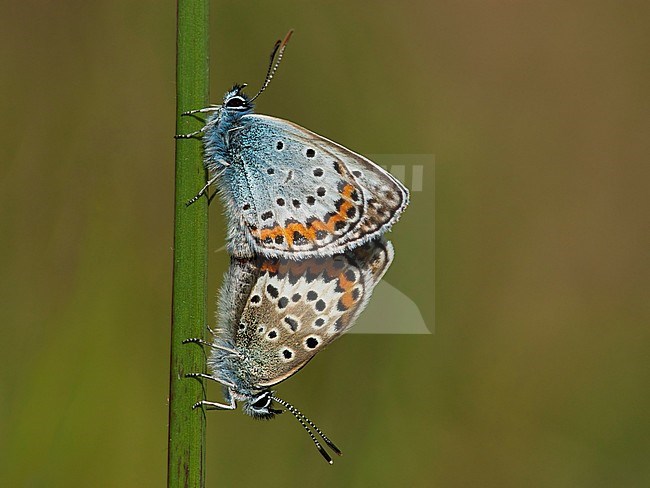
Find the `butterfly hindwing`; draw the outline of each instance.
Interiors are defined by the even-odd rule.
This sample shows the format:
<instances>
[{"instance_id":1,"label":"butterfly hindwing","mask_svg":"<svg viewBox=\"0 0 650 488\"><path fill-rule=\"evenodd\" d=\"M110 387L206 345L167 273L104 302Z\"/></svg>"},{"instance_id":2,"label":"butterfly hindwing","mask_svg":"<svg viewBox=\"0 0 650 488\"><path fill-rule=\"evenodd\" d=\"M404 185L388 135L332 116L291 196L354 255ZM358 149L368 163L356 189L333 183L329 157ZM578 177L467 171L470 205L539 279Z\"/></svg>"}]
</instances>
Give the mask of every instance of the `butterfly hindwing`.
<instances>
[{"instance_id":1,"label":"butterfly hindwing","mask_svg":"<svg viewBox=\"0 0 650 488\"><path fill-rule=\"evenodd\" d=\"M239 269L228 274L238 280L240 291L229 290L228 298L237 297L243 304L237 308L239 315L223 316L227 323L223 325L230 340L225 342L241 352L246 362L247 380L259 387L272 386L294 374L321 350L350 328L367 303L375 286L390 264L393 256L391 244L380 239L343 254L321 258L311 258L301 261L282 259L233 260L231 265Z\"/></svg>"}]
</instances>

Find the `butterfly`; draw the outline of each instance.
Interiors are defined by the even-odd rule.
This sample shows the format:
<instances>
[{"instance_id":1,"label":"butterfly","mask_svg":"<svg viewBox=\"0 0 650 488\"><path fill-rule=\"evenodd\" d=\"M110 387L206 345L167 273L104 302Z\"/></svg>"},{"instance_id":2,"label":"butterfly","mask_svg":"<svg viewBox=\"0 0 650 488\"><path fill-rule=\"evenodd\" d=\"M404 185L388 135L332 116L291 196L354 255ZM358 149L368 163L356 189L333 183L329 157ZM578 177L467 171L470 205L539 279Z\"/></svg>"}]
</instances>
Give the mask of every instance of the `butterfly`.
<instances>
[{"instance_id":1,"label":"butterfly","mask_svg":"<svg viewBox=\"0 0 650 488\"><path fill-rule=\"evenodd\" d=\"M184 114L209 113L205 126L197 132L178 137L191 137L203 134L205 165L210 175L209 183L187 204L195 202L214 183L223 202L227 219L227 250L232 256L249 257L259 254L269 257L300 259L318 256L330 256L361 245L388 231L409 203L409 192L400 181L370 160L336 143L287 120L253 113L255 100L267 87L277 69L292 31L282 41L278 41L273 49L265 81L258 93L250 99L243 91L246 85L236 85L226 93L222 104L191 111Z\"/></svg>"},{"instance_id":2,"label":"butterfly","mask_svg":"<svg viewBox=\"0 0 650 488\"><path fill-rule=\"evenodd\" d=\"M321 351L348 330L367 304L375 286L381 279L392 262L393 250L391 243L380 238L346 252L329 257L311 258L300 261L282 258L231 259L231 264L224 278L219 301L219 328L212 343L197 338L185 340L212 347L208 362L209 374L191 372L188 376L213 380L223 385L225 403L202 401L193 406L214 409L235 409L238 401L242 403L242 412L258 419L270 419L282 411L274 408L275 402L291 412L309 434L321 454L331 464L332 460L310 428L314 430L335 453L340 454L340 450L304 415L292 405L276 396L271 388L295 374Z\"/></svg>"}]
</instances>

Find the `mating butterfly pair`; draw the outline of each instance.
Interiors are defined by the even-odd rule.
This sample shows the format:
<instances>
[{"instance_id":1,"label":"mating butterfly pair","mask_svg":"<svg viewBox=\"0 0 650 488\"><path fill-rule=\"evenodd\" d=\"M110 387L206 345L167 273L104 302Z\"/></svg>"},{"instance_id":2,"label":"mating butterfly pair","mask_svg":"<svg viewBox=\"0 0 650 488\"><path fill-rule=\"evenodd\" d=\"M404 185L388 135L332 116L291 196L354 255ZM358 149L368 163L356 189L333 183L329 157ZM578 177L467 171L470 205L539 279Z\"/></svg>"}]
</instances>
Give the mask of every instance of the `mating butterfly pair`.
<instances>
[{"instance_id":1,"label":"mating butterfly pair","mask_svg":"<svg viewBox=\"0 0 650 488\"><path fill-rule=\"evenodd\" d=\"M227 249L232 258L230 268L224 279L219 306L219 333L210 344L196 338L187 340L211 346L213 352L208 362L210 374L191 374L222 383L227 403L201 401L194 406L234 410L237 401L243 401L243 412L257 418L271 418L280 411L273 408L273 402L283 405L300 421L325 459L333 462L311 430L310 426L335 453L341 452L311 421L290 404L274 396L270 388L294 374L322 349L350 328L367 303L372 291L392 262L393 246L382 237L397 220L408 203L408 191L396 178L366 158L338 144L286 120L253 113L253 101L268 87L281 59L291 33L275 44L264 85L252 99L243 94L244 85L237 85L226 94L222 105L191 111L186 114L209 113L202 130L181 137L203 136L206 167L211 175L208 183L188 204L198 200L214 182L223 201L228 223Z\"/></svg>"}]
</instances>

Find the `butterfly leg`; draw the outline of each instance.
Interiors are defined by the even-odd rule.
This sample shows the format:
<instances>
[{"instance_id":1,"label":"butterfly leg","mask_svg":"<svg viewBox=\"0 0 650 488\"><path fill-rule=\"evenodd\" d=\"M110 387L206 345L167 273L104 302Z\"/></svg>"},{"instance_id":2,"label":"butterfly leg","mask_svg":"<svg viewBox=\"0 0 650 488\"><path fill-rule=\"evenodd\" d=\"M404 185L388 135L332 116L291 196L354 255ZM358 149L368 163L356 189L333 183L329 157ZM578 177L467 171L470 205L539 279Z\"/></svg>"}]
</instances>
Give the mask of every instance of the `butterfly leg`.
<instances>
[{"instance_id":1,"label":"butterfly leg","mask_svg":"<svg viewBox=\"0 0 650 488\"><path fill-rule=\"evenodd\" d=\"M211 347L213 347L213 344L200 338L190 338L182 341L183 344L194 343Z\"/></svg>"},{"instance_id":2,"label":"butterfly leg","mask_svg":"<svg viewBox=\"0 0 650 488\"><path fill-rule=\"evenodd\" d=\"M206 130L207 126L205 126L200 129L196 131L186 134L175 134L174 137L176 139L188 139L192 138L201 134Z\"/></svg>"},{"instance_id":3,"label":"butterfly leg","mask_svg":"<svg viewBox=\"0 0 650 488\"><path fill-rule=\"evenodd\" d=\"M238 126L228 130L226 134L227 142L229 145L230 143L230 137L233 132L240 130L244 128L244 126Z\"/></svg>"},{"instance_id":4,"label":"butterfly leg","mask_svg":"<svg viewBox=\"0 0 650 488\"><path fill-rule=\"evenodd\" d=\"M228 387L232 387L236 386L232 383L216 377L203 373L188 373L184 376L194 378L202 378L211 380L221 384Z\"/></svg>"},{"instance_id":5,"label":"butterfly leg","mask_svg":"<svg viewBox=\"0 0 650 488\"><path fill-rule=\"evenodd\" d=\"M194 343L211 347L212 348L222 350L231 354L237 357L242 357L242 355L239 351L223 346L218 345L204 340L199 338L190 338L186 339L182 342L183 344Z\"/></svg>"},{"instance_id":6,"label":"butterfly leg","mask_svg":"<svg viewBox=\"0 0 650 488\"><path fill-rule=\"evenodd\" d=\"M207 189L217 180L221 173L219 172L212 177L197 194L193 197L187 202L186 201L186 206L189 206L197 201L200 197L204 195ZM226 166L230 164L222 160L220 162Z\"/></svg>"},{"instance_id":7,"label":"butterfly leg","mask_svg":"<svg viewBox=\"0 0 650 488\"><path fill-rule=\"evenodd\" d=\"M213 329L208 325L206 325L206 327L209 333L214 337L215 337L219 334L222 333L223 329L219 328Z\"/></svg>"},{"instance_id":8,"label":"butterfly leg","mask_svg":"<svg viewBox=\"0 0 650 488\"><path fill-rule=\"evenodd\" d=\"M198 402L194 404L192 408L195 409L201 407L205 407L208 409L231 410L236 409L236 405L235 400L231 398L231 404L224 404L216 402L212 402L204 400Z\"/></svg>"},{"instance_id":9,"label":"butterfly leg","mask_svg":"<svg viewBox=\"0 0 650 488\"><path fill-rule=\"evenodd\" d=\"M230 403L226 404L220 403L203 400L198 402L194 404L192 408L195 409L199 407L206 407L210 409L233 410L236 409L236 402L232 394L232 390L228 389L226 396L226 400Z\"/></svg>"},{"instance_id":10,"label":"butterfly leg","mask_svg":"<svg viewBox=\"0 0 650 488\"><path fill-rule=\"evenodd\" d=\"M196 113L207 113L217 111L221 109L223 107L220 105L214 105L200 109L196 109L184 112L180 115L185 116L192 115Z\"/></svg>"},{"instance_id":11,"label":"butterfly leg","mask_svg":"<svg viewBox=\"0 0 650 488\"><path fill-rule=\"evenodd\" d=\"M236 127L229 129L227 133L229 134L236 131L240 130L244 128L244 126L236 126Z\"/></svg>"}]
</instances>

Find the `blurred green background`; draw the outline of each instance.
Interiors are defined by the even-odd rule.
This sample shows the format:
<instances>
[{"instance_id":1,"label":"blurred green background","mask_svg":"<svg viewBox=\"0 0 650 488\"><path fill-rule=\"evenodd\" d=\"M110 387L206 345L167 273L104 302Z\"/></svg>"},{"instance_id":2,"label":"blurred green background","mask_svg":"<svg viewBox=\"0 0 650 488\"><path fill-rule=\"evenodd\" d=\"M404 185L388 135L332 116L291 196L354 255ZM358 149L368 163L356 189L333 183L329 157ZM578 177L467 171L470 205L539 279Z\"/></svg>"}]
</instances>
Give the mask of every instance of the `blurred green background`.
<instances>
[{"instance_id":1,"label":"blurred green background","mask_svg":"<svg viewBox=\"0 0 650 488\"><path fill-rule=\"evenodd\" d=\"M435 154L435 192L425 185L391 235L398 253L386 281L419 304L437 303L421 311L433 335L352 335L343 338L277 390L311 416L346 452L331 468L321 460L297 422L285 416L271 422L256 422L238 412L212 412L208 419L207 486L377 486L596 487L650 485L649 300L648 154L649 10L648 2L550 2L213 2L211 10L212 100L217 103L233 81L261 84L271 44L291 27L297 29L278 75L257 106L260 112L287 118L365 154ZM170 2L112 0L91 2L1 2L0 135L0 291L0 485L36 487L105 486L163 486L166 475L166 438L172 247L175 81L175 4ZM211 304L227 261L224 253L214 253L211 263ZM219 203L211 207L211 238L213 250L223 243ZM435 277L423 276L435 258Z\"/></svg>"}]
</instances>

